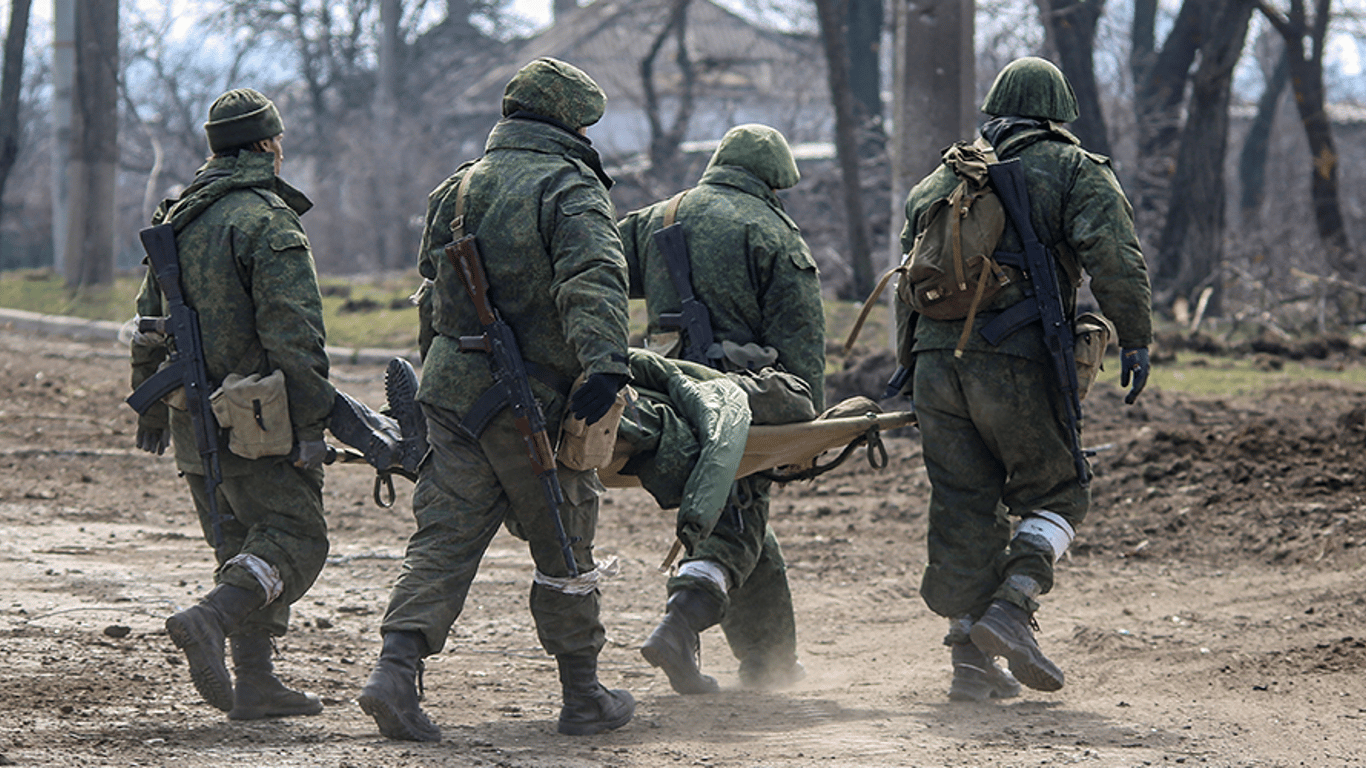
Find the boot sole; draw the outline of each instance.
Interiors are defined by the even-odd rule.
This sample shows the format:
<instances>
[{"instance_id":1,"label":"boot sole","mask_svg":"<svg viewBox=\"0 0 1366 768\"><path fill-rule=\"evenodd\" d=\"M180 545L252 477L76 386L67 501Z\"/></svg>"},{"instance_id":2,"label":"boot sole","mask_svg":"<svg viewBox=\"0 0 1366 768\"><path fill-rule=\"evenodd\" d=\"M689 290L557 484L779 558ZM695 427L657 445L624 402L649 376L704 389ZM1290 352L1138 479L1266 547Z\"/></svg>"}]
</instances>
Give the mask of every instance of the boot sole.
<instances>
[{"instance_id":1,"label":"boot sole","mask_svg":"<svg viewBox=\"0 0 1366 768\"><path fill-rule=\"evenodd\" d=\"M182 622L173 616L167 619L165 627L173 643L185 654L194 686L205 702L221 711L230 712L234 707L234 699L230 676L227 674L226 664L216 664L214 656L211 651L195 640L189 628ZM216 668L221 667L221 675Z\"/></svg>"},{"instance_id":2,"label":"boot sole","mask_svg":"<svg viewBox=\"0 0 1366 768\"><path fill-rule=\"evenodd\" d=\"M394 707L386 701L374 696L363 695L358 698L358 703L365 714L373 718L382 735L392 739L422 742L439 742L442 737L438 728L433 734L419 732L410 727Z\"/></svg>"},{"instance_id":3,"label":"boot sole","mask_svg":"<svg viewBox=\"0 0 1366 768\"><path fill-rule=\"evenodd\" d=\"M995 632L993 628L980 621L970 629L970 636L973 643L989 656L998 656L1006 658L1010 671L1021 684L1035 690L1051 692L1061 689L1064 684L1063 672L1035 648L1015 643Z\"/></svg>"},{"instance_id":4,"label":"boot sole","mask_svg":"<svg viewBox=\"0 0 1366 768\"><path fill-rule=\"evenodd\" d=\"M686 695L706 694L719 692L719 686L714 678L688 668L690 665L678 664L676 658L679 654L670 648L664 648L647 642L641 649L641 654L651 666L663 669L674 691Z\"/></svg>"}]
</instances>

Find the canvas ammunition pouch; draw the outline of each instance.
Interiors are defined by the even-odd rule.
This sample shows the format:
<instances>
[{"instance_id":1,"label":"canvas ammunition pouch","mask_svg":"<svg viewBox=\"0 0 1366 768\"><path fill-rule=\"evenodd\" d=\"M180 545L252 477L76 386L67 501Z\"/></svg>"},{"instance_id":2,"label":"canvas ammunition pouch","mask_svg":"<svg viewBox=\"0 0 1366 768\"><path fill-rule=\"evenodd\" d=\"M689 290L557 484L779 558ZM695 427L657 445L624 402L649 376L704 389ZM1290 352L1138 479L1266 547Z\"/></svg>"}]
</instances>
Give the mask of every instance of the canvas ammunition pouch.
<instances>
[{"instance_id":1,"label":"canvas ammunition pouch","mask_svg":"<svg viewBox=\"0 0 1366 768\"><path fill-rule=\"evenodd\" d=\"M1114 338L1116 331L1111 321L1096 312L1085 312L1078 317L1074 324L1075 352L1078 386L1078 400L1084 399L1089 389L1102 369L1105 352L1110 340Z\"/></svg>"},{"instance_id":2,"label":"canvas ammunition pouch","mask_svg":"<svg viewBox=\"0 0 1366 768\"><path fill-rule=\"evenodd\" d=\"M211 407L220 427L229 431L229 450L236 455L248 459L288 455L293 448L294 436L289 411L285 377L280 369L267 376L228 374L221 387L210 396Z\"/></svg>"},{"instance_id":3,"label":"canvas ammunition pouch","mask_svg":"<svg viewBox=\"0 0 1366 768\"><path fill-rule=\"evenodd\" d=\"M616 444L618 427L628 399L635 399L635 394L629 385L619 391L615 401L603 417L591 425L573 415L571 409L566 409L566 415L562 425L560 443L555 455L559 463L571 470L603 469L610 464Z\"/></svg>"}]
</instances>

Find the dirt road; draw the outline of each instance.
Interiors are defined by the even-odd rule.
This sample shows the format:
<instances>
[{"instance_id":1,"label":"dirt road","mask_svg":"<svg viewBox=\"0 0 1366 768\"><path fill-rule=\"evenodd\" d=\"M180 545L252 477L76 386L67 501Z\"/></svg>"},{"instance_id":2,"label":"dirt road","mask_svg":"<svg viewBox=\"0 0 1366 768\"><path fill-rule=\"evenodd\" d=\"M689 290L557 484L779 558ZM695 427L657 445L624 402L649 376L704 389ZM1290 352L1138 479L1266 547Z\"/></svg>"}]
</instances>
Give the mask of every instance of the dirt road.
<instances>
[{"instance_id":1,"label":"dirt road","mask_svg":"<svg viewBox=\"0 0 1366 768\"><path fill-rule=\"evenodd\" d=\"M1095 507L1039 616L1041 643L1068 675L1065 689L982 706L949 703L945 622L924 609L916 591L923 564L927 488L915 433L889 438L890 467L876 472L860 459L819 480L777 490L773 516L789 562L807 678L788 692L756 693L737 689L736 666L716 628L704 634L703 666L724 684L716 696L679 697L637 651L662 612L665 577L655 569L668 546L673 524L642 492L614 492L603 511L598 555L619 557L621 574L602 589L609 640L602 662L603 682L630 689L640 701L635 721L616 733L572 739L553 732L559 694L552 661L539 649L526 605L531 570L524 546L504 533L494 540L448 650L429 660L424 707L446 732L441 743L418 745L385 740L353 701L378 651L378 623L412 523L406 504L382 511L370 501L370 475L354 466L329 469L326 491L333 555L313 591L295 607L292 632L280 641L278 667L287 681L323 695L327 709L318 717L234 724L199 700L161 624L210 586L210 561L171 461L132 451L134 418L127 406L125 353L115 345L0 334L0 765L49 766L687 766L1350 766L1366 762L1366 476L1363 472L1365 392L1330 386L1302 386L1247 400L1196 400L1151 391L1137 408L1124 408L1111 381L1088 400L1088 444L1111 446L1096 457ZM334 378L350 392L378 404L382 369L340 366Z\"/></svg>"}]
</instances>

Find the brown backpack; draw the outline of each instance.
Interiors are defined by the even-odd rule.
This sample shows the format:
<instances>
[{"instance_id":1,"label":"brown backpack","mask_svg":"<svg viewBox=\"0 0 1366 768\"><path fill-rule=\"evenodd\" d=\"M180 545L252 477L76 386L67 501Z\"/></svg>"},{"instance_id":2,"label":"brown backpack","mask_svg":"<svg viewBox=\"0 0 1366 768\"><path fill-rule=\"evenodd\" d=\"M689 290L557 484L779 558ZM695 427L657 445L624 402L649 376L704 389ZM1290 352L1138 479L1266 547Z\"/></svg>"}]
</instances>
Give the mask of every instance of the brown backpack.
<instances>
[{"instance_id":1,"label":"brown backpack","mask_svg":"<svg viewBox=\"0 0 1366 768\"><path fill-rule=\"evenodd\" d=\"M898 274L897 292L899 299L924 316L939 320L966 319L958 351L964 347L977 311L1011 282L1012 276L992 256L1004 231L1007 215L989 180L988 165L997 162L994 150L986 140L980 138L975 142L959 141L943 152L943 163L957 175L959 182L946 197L933 201L921 216L919 234L902 264L887 273L865 303L865 310L874 303L889 278ZM862 323L862 316L846 344L846 350L850 347Z\"/></svg>"}]
</instances>

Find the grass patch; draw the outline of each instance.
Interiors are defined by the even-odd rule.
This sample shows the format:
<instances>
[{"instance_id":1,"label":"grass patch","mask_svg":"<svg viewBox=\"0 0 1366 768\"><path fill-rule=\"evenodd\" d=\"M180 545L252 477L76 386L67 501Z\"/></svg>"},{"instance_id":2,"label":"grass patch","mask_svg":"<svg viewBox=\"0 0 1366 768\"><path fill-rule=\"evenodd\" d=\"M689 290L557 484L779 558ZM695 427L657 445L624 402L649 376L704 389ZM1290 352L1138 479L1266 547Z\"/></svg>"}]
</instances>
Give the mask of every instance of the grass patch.
<instances>
[{"instance_id":1,"label":"grass patch","mask_svg":"<svg viewBox=\"0 0 1366 768\"><path fill-rule=\"evenodd\" d=\"M1216 357L1183 351L1177 355L1176 361L1155 364L1150 372L1149 386L1165 390L1208 396L1237 395L1254 395L1272 388L1307 382L1335 382L1343 385L1366 389L1366 368L1314 361L1304 362L1260 355L1251 357ZM1107 358L1106 371L1118 371L1118 357Z\"/></svg>"}]
</instances>

